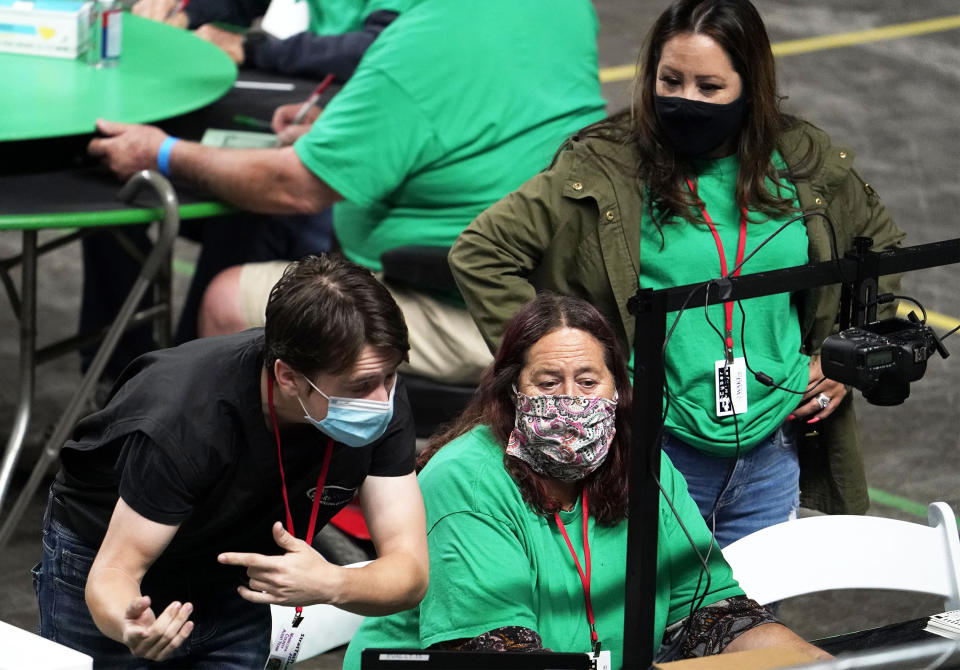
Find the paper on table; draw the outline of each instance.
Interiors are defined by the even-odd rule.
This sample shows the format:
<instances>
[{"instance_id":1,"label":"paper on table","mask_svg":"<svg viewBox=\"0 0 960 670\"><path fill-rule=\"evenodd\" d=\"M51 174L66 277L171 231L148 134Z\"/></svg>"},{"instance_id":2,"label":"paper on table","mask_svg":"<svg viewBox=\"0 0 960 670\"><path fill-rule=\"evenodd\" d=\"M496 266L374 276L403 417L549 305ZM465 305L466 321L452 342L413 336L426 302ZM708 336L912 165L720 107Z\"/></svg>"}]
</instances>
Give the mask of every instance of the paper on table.
<instances>
[{"instance_id":1,"label":"paper on table","mask_svg":"<svg viewBox=\"0 0 960 670\"><path fill-rule=\"evenodd\" d=\"M201 139L201 144L226 148L271 148L276 146L276 135L272 133L208 128Z\"/></svg>"},{"instance_id":2,"label":"paper on table","mask_svg":"<svg viewBox=\"0 0 960 670\"><path fill-rule=\"evenodd\" d=\"M954 639L960 639L960 610L951 610L943 613L934 615L929 618L925 630L943 637Z\"/></svg>"}]
</instances>

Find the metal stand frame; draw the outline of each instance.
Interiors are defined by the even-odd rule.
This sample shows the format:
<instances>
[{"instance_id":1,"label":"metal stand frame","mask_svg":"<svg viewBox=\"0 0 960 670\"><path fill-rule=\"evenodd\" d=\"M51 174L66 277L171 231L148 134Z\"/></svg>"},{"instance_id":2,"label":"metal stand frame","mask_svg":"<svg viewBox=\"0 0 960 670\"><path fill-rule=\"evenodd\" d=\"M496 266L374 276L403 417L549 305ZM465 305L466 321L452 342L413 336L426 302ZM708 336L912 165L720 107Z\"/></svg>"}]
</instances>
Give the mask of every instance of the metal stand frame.
<instances>
[{"instance_id":1,"label":"metal stand frame","mask_svg":"<svg viewBox=\"0 0 960 670\"><path fill-rule=\"evenodd\" d=\"M57 423L16 502L0 528L0 548L8 540L49 467L58 457L60 449L83 412L108 361L124 332L133 326L148 320L156 321L160 334L158 344L169 347L172 319L171 288L172 276L170 269L172 247L179 230L179 205L174 189L168 180L157 172L144 170L131 177L119 192L119 199L130 202L144 184L152 187L160 198L164 214L159 224L157 239L119 313L103 337L101 345L77 389ZM37 255L73 240L79 235L70 235L38 248L36 229L23 230L23 250L20 258L6 260L3 270L3 280L20 322L20 396L16 416L0 467L0 511L10 486L11 479L22 449L30 419L35 387L35 369L38 362L75 348L91 338L74 337L57 343L38 352L36 348L36 311ZM21 295L19 302L6 268L19 260L22 264ZM137 312L137 308L145 292L152 285L156 286L157 306Z\"/></svg>"},{"instance_id":2,"label":"metal stand frame","mask_svg":"<svg viewBox=\"0 0 960 670\"><path fill-rule=\"evenodd\" d=\"M662 290L642 289L629 301L628 308L637 317L634 344L634 407L625 593L624 638L624 666L625 670L644 669L652 666L655 642L653 638L659 514L659 491L656 483L659 478L660 447L657 438L662 421L664 370L661 354L665 338L667 313L681 309L687 303L697 306L746 299L840 283L843 287L841 302L841 324L861 325L875 319L878 276L960 262L960 238L918 246L874 252L869 250L872 242L865 238L857 238L853 252L841 259Z\"/></svg>"}]
</instances>

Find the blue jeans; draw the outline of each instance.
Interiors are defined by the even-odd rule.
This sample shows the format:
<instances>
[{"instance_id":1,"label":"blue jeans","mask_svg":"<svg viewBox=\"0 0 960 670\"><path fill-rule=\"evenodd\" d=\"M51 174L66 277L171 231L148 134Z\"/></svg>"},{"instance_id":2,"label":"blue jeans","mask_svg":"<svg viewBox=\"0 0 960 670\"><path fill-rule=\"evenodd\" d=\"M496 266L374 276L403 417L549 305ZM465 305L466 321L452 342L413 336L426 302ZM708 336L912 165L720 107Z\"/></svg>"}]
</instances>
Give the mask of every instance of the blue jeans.
<instances>
[{"instance_id":1,"label":"blue jeans","mask_svg":"<svg viewBox=\"0 0 960 670\"><path fill-rule=\"evenodd\" d=\"M250 604L230 592L219 600L213 616L198 618L200 607L191 616L196 626L191 634L167 661L159 663L133 656L126 646L103 635L96 627L85 603L84 593L86 579L97 551L57 520L51 519L52 496L44 518L42 561L33 568L33 581L39 604L41 636L92 656L97 669L143 670L157 668L190 668L204 670L245 670L264 667L269 653L271 626L269 607Z\"/></svg>"},{"instance_id":2,"label":"blue jeans","mask_svg":"<svg viewBox=\"0 0 960 670\"><path fill-rule=\"evenodd\" d=\"M663 436L662 445L676 468L683 474L692 497L710 527L710 516L716 502L715 536L721 548L742 537L755 531L796 517L799 507L799 468L795 427L786 421L780 428L734 462L733 457L721 457L702 451L669 434ZM727 474L733 466L730 482L718 503L717 499Z\"/></svg>"}]
</instances>

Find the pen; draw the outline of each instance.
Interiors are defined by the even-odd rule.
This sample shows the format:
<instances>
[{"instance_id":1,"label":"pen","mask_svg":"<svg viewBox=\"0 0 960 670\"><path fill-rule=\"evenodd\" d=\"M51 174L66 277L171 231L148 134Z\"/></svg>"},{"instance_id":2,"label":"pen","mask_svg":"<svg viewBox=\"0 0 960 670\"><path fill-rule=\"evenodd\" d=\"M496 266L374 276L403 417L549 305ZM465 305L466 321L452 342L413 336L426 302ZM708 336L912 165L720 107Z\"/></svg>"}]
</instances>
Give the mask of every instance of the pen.
<instances>
[{"instance_id":1,"label":"pen","mask_svg":"<svg viewBox=\"0 0 960 670\"><path fill-rule=\"evenodd\" d=\"M321 95L332 82L334 78L334 74L328 74L317 86L313 92L299 109L296 114L291 125L296 125L302 123L308 112L319 99Z\"/></svg>"},{"instance_id":2,"label":"pen","mask_svg":"<svg viewBox=\"0 0 960 670\"><path fill-rule=\"evenodd\" d=\"M190 0L179 0L170 11L164 21L168 21L179 12L184 11L189 1Z\"/></svg>"}]
</instances>

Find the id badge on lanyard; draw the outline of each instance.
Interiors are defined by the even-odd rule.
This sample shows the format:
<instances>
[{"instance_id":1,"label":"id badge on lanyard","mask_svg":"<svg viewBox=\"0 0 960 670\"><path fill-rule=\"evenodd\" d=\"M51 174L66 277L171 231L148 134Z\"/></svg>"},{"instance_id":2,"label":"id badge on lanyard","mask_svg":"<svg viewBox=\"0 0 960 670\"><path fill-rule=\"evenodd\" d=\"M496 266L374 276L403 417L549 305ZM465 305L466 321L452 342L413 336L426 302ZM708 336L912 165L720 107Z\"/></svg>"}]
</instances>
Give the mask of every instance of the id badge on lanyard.
<instances>
[{"instance_id":1,"label":"id badge on lanyard","mask_svg":"<svg viewBox=\"0 0 960 670\"><path fill-rule=\"evenodd\" d=\"M723 304L725 317L724 348L725 358L715 361L714 379L716 407L716 417L722 417L745 414L748 410L747 393L747 373L745 357L733 357L732 317L733 304L729 302ZM701 204L701 211L714 238L718 253L722 277L738 276L744 259L747 233L747 213L745 209L741 209L739 232L736 259L737 264L732 274L728 275L726 260L720 235L705 206ZM692 193L697 197L697 191L692 181L688 179L687 183Z\"/></svg>"},{"instance_id":2,"label":"id badge on lanyard","mask_svg":"<svg viewBox=\"0 0 960 670\"><path fill-rule=\"evenodd\" d=\"M306 635L304 631L289 625L284 625L272 643L268 659L263 670L286 670L294 665Z\"/></svg>"},{"instance_id":3,"label":"id badge on lanyard","mask_svg":"<svg viewBox=\"0 0 960 670\"><path fill-rule=\"evenodd\" d=\"M736 357L732 362L722 359L715 362L715 371L714 378L715 382L716 416L721 417L731 416L735 413L739 415L745 414L748 408L747 391L747 372L744 357Z\"/></svg>"},{"instance_id":4,"label":"id badge on lanyard","mask_svg":"<svg viewBox=\"0 0 960 670\"><path fill-rule=\"evenodd\" d=\"M592 670L612 670L611 650L603 650L591 655L591 666Z\"/></svg>"}]
</instances>

